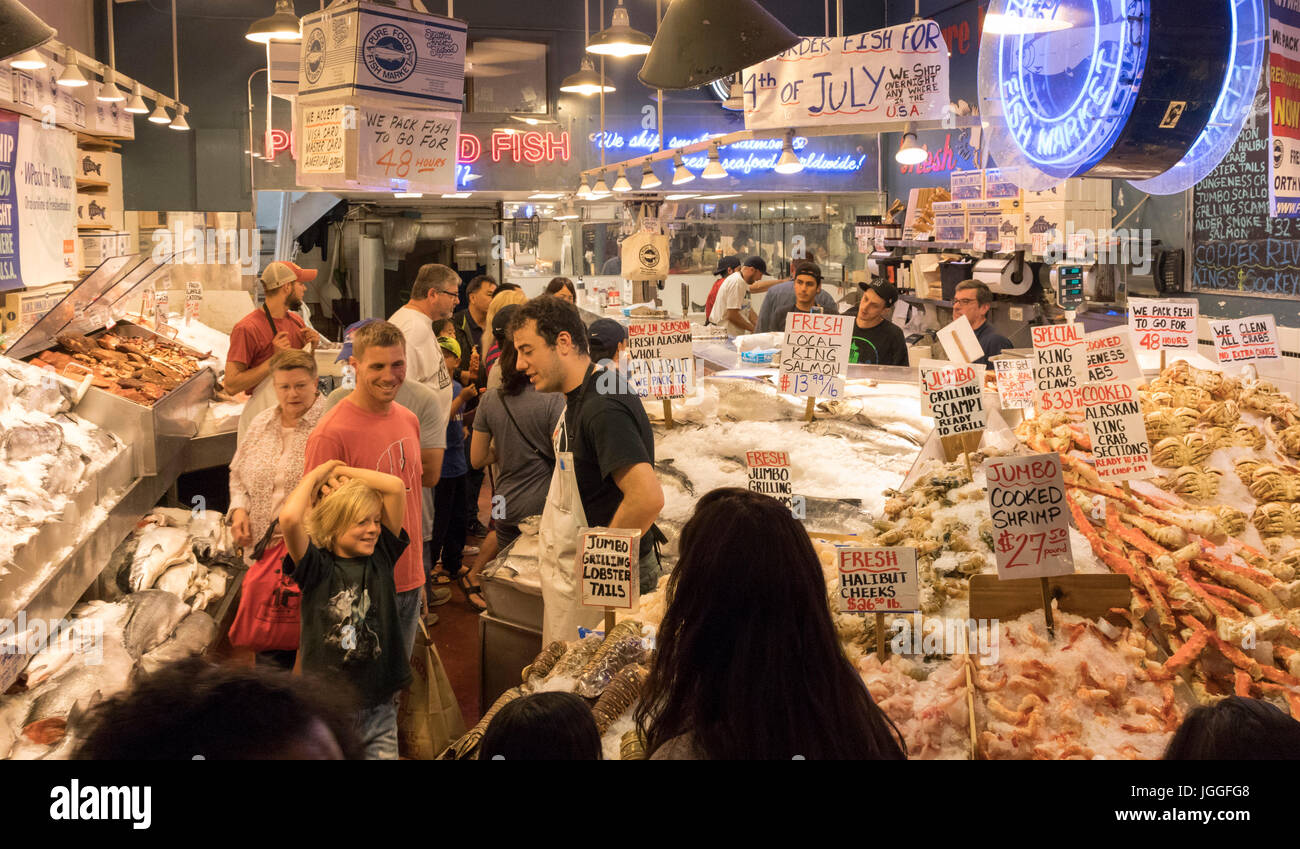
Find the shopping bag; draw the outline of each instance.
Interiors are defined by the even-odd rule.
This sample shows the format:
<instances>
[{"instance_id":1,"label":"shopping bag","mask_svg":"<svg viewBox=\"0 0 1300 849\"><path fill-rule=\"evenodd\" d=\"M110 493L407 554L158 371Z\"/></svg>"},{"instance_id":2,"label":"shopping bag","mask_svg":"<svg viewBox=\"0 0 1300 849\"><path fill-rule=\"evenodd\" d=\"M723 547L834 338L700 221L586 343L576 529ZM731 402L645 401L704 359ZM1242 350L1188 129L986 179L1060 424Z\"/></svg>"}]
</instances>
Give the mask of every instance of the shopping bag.
<instances>
[{"instance_id":1,"label":"shopping bag","mask_svg":"<svg viewBox=\"0 0 1300 849\"><path fill-rule=\"evenodd\" d=\"M260 558L250 567L243 580L238 608L229 632L230 644L235 647L259 651L298 649L299 643L301 594L297 584L283 574L283 562L288 549L282 540L266 549Z\"/></svg>"},{"instance_id":2,"label":"shopping bag","mask_svg":"<svg viewBox=\"0 0 1300 849\"><path fill-rule=\"evenodd\" d=\"M413 679L410 687L402 693L398 710L399 753L404 759L433 760L450 744L465 734L466 730L459 704L435 646L421 618L411 663Z\"/></svg>"},{"instance_id":3,"label":"shopping bag","mask_svg":"<svg viewBox=\"0 0 1300 849\"><path fill-rule=\"evenodd\" d=\"M622 241L621 251L621 278L634 281L661 280L667 277L669 269L669 238L665 235L639 230Z\"/></svg>"}]
</instances>

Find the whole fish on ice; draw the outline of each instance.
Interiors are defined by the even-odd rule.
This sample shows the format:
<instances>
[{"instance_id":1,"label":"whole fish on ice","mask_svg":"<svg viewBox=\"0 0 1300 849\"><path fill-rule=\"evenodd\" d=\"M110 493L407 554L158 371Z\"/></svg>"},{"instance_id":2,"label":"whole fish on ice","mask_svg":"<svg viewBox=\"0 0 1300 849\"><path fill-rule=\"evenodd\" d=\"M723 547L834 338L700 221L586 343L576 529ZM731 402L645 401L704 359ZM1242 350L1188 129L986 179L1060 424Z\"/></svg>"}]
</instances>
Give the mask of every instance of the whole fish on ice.
<instances>
[{"instance_id":1,"label":"whole fish on ice","mask_svg":"<svg viewBox=\"0 0 1300 849\"><path fill-rule=\"evenodd\" d=\"M131 570L130 585L133 591L137 592L153 587L155 582L169 566L182 562L189 557L189 536L187 532L178 528L162 527L154 527L141 535Z\"/></svg>"},{"instance_id":2,"label":"whole fish on ice","mask_svg":"<svg viewBox=\"0 0 1300 849\"><path fill-rule=\"evenodd\" d=\"M31 425L20 425L6 431L0 441L0 450L6 459L12 462L18 462L45 454L55 454L65 441L62 428L51 422Z\"/></svg>"},{"instance_id":3,"label":"whole fish on ice","mask_svg":"<svg viewBox=\"0 0 1300 849\"><path fill-rule=\"evenodd\" d=\"M174 635L145 655L141 660L140 667L144 673L151 674L166 665L204 652L210 646L217 634L219 629L212 617L201 611L195 611L188 616L177 626Z\"/></svg>"},{"instance_id":4,"label":"whole fish on ice","mask_svg":"<svg viewBox=\"0 0 1300 849\"><path fill-rule=\"evenodd\" d=\"M189 607L174 594L157 589L148 589L133 593L125 599L130 609L124 628L123 640L126 650L134 657L141 657L167 639L184 617L191 612Z\"/></svg>"},{"instance_id":5,"label":"whole fish on ice","mask_svg":"<svg viewBox=\"0 0 1300 849\"><path fill-rule=\"evenodd\" d=\"M186 561L168 568L155 582L155 588L174 594L183 600L187 600L194 597L205 585L204 577L207 570L192 558Z\"/></svg>"}]
</instances>

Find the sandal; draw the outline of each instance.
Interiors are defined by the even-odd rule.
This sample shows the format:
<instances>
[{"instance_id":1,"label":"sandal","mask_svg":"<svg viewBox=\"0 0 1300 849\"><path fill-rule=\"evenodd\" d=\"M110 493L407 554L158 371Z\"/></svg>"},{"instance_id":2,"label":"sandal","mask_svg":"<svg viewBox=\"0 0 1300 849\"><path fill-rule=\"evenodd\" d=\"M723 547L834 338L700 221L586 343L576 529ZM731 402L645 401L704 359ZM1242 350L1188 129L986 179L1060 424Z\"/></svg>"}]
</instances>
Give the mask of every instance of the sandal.
<instances>
[{"instance_id":1,"label":"sandal","mask_svg":"<svg viewBox=\"0 0 1300 849\"><path fill-rule=\"evenodd\" d=\"M469 573L469 567L462 566L455 577L452 576L444 570L435 571L432 576L429 582L431 585L444 586L449 586L460 579L467 577Z\"/></svg>"},{"instance_id":2,"label":"sandal","mask_svg":"<svg viewBox=\"0 0 1300 849\"><path fill-rule=\"evenodd\" d=\"M475 611L481 613L487 610L487 606L483 600L481 586L472 584L469 581L468 573L457 578L457 584L464 593L469 604ZM478 596L479 600L475 600L474 596Z\"/></svg>"}]
</instances>

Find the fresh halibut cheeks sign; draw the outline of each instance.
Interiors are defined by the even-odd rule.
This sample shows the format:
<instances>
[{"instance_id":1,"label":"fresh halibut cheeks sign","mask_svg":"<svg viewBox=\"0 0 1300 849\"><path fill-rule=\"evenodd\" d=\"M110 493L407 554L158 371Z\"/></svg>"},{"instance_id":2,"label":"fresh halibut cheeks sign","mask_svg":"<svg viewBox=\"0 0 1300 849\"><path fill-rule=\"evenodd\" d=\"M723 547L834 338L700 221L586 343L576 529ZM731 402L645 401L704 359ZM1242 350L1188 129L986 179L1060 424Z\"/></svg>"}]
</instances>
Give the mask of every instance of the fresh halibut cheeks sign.
<instances>
[{"instance_id":1,"label":"fresh halibut cheeks sign","mask_svg":"<svg viewBox=\"0 0 1300 849\"><path fill-rule=\"evenodd\" d=\"M917 572L916 549L903 547L864 547L860 548L842 548L837 551L837 563L840 581L838 595L840 612L861 613L914 611L919 609L919 586Z\"/></svg>"},{"instance_id":2,"label":"fresh halibut cheeks sign","mask_svg":"<svg viewBox=\"0 0 1300 849\"><path fill-rule=\"evenodd\" d=\"M816 125L877 123L905 120L930 120L943 118L949 103L948 48L938 24L931 20L919 20L870 32L840 37L807 37L791 49L741 72L746 128L751 130Z\"/></svg>"}]
</instances>

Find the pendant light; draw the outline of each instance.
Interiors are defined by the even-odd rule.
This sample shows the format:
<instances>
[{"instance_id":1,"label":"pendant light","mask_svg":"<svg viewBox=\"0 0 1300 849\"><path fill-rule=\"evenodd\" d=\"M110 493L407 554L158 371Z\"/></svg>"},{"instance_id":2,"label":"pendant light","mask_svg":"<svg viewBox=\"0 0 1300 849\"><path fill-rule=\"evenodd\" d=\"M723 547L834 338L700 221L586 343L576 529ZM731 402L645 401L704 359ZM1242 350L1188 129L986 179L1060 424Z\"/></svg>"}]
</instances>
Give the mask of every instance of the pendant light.
<instances>
[{"instance_id":1,"label":"pendant light","mask_svg":"<svg viewBox=\"0 0 1300 849\"><path fill-rule=\"evenodd\" d=\"M727 177L728 173L720 162L718 147L715 142L710 148L708 156L708 161L700 176L705 179L718 179Z\"/></svg>"},{"instance_id":2,"label":"pendant light","mask_svg":"<svg viewBox=\"0 0 1300 849\"><path fill-rule=\"evenodd\" d=\"M630 191L632 187L626 176L625 168L620 166L617 178L612 188L615 193L621 193Z\"/></svg>"},{"instance_id":3,"label":"pendant light","mask_svg":"<svg viewBox=\"0 0 1300 849\"><path fill-rule=\"evenodd\" d=\"M644 55L650 52L652 40L649 36L631 27L627 10L623 5L623 0L619 0L619 4L613 11L611 25L590 38L586 48L589 53L624 58L635 55Z\"/></svg>"},{"instance_id":4,"label":"pendant light","mask_svg":"<svg viewBox=\"0 0 1300 849\"><path fill-rule=\"evenodd\" d=\"M160 95L156 101L154 111L148 116L148 121L158 124L170 124L172 120L171 116L167 111L164 105L165 99Z\"/></svg>"},{"instance_id":5,"label":"pendant light","mask_svg":"<svg viewBox=\"0 0 1300 849\"><path fill-rule=\"evenodd\" d=\"M115 82L115 73L114 68L110 67L105 70L105 81L100 85L96 100L103 102L122 102L126 100L126 95L117 86Z\"/></svg>"},{"instance_id":6,"label":"pendant light","mask_svg":"<svg viewBox=\"0 0 1300 849\"><path fill-rule=\"evenodd\" d=\"M10 60L10 66L15 69L24 70L37 70L47 67L47 63L38 51L33 49L25 52Z\"/></svg>"},{"instance_id":7,"label":"pendant light","mask_svg":"<svg viewBox=\"0 0 1300 849\"><path fill-rule=\"evenodd\" d=\"M603 198L611 194L605 179L603 171L599 173L596 183L591 187L591 193L593 198Z\"/></svg>"},{"instance_id":8,"label":"pendant light","mask_svg":"<svg viewBox=\"0 0 1300 849\"><path fill-rule=\"evenodd\" d=\"M245 36L247 40L261 44L266 44L272 41L301 41L301 27L299 19L294 12L291 0L276 0L274 13L268 17L255 21L248 29Z\"/></svg>"},{"instance_id":9,"label":"pendant light","mask_svg":"<svg viewBox=\"0 0 1300 849\"><path fill-rule=\"evenodd\" d=\"M88 86L88 81L77 64L75 51L69 47L66 54L65 69L56 81L58 85L70 88L78 88Z\"/></svg>"},{"instance_id":10,"label":"pendant light","mask_svg":"<svg viewBox=\"0 0 1300 849\"><path fill-rule=\"evenodd\" d=\"M743 86L739 73L733 77L728 89L728 95L726 99L723 103L723 108L733 111L742 111L744 108Z\"/></svg>"},{"instance_id":11,"label":"pendant light","mask_svg":"<svg viewBox=\"0 0 1300 849\"><path fill-rule=\"evenodd\" d=\"M592 191L588 184L587 178L584 174L581 178L580 185L575 195L580 199L589 200L592 198Z\"/></svg>"},{"instance_id":12,"label":"pendant light","mask_svg":"<svg viewBox=\"0 0 1300 849\"><path fill-rule=\"evenodd\" d=\"M169 123L170 129L187 132L190 128L184 116L186 108L179 98L179 61L178 46L176 0L171 0L171 36L172 34L174 100L172 101L176 112L176 118Z\"/></svg>"},{"instance_id":13,"label":"pendant light","mask_svg":"<svg viewBox=\"0 0 1300 849\"><path fill-rule=\"evenodd\" d=\"M673 0L658 27L650 52L637 76L648 87L675 90L695 88L735 73L772 57L799 44L800 39L754 0Z\"/></svg>"},{"instance_id":14,"label":"pendant light","mask_svg":"<svg viewBox=\"0 0 1300 849\"><path fill-rule=\"evenodd\" d=\"M923 162L928 156L927 151L918 144L917 137L913 129L913 125L909 123L906 128L900 146L895 155L896 163L907 165L914 165Z\"/></svg>"},{"instance_id":15,"label":"pendant light","mask_svg":"<svg viewBox=\"0 0 1300 849\"><path fill-rule=\"evenodd\" d=\"M32 61L25 55L54 37L56 31L16 0L0 0L0 57L7 59L18 54L23 54L19 59ZM13 64L13 67L32 70L45 67L42 59L42 64L31 66Z\"/></svg>"},{"instance_id":16,"label":"pendant light","mask_svg":"<svg viewBox=\"0 0 1300 849\"><path fill-rule=\"evenodd\" d=\"M188 131L190 128L184 116L188 108L180 104L177 108L176 116L169 125L170 129L181 131Z\"/></svg>"},{"instance_id":17,"label":"pendant light","mask_svg":"<svg viewBox=\"0 0 1300 849\"><path fill-rule=\"evenodd\" d=\"M124 109L126 112L134 114L146 114L150 111L143 98L142 85L137 82L134 87L133 93Z\"/></svg>"},{"instance_id":18,"label":"pendant light","mask_svg":"<svg viewBox=\"0 0 1300 849\"><path fill-rule=\"evenodd\" d=\"M617 91L615 87L607 81L602 80L601 76L595 70L590 58L584 57L579 71L565 78L561 83L560 91L568 93L574 93L586 96L591 96L601 92L610 93Z\"/></svg>"},{"instance_id":19,"label":"pendant light","mask_svg":"<svg viewBox=\"0 0 1300 849\"><path fill-rule=\"evenodd\" d=\"M801 172L805 167L794 151L792 142L793 132L787 132L780 157L774 167L775 172L782 174L793 174Z\"/></svg>"},{"instance_id":20,"label":"pendant light","mask_svg":"<svg viewBox=\"0 0 1300 849\"><path fill-rule=\"evenodd\" d=\"M660 186L662 183L653 169L652 165L647 162L643 169L640 190L649 190Z\"/></svg>"},{"instance_id":21,"label":"pendant light","mask_svg":"<svg viewBox=\"0 0 1300 849\"><path fill-rule=\"evenodd\" d=\"M674 163L675 170L672 182L673 185L681 185L693 181L696 177L684 164L681 154L679 153L675 156Z\"/></svg>"}]
</instances>

